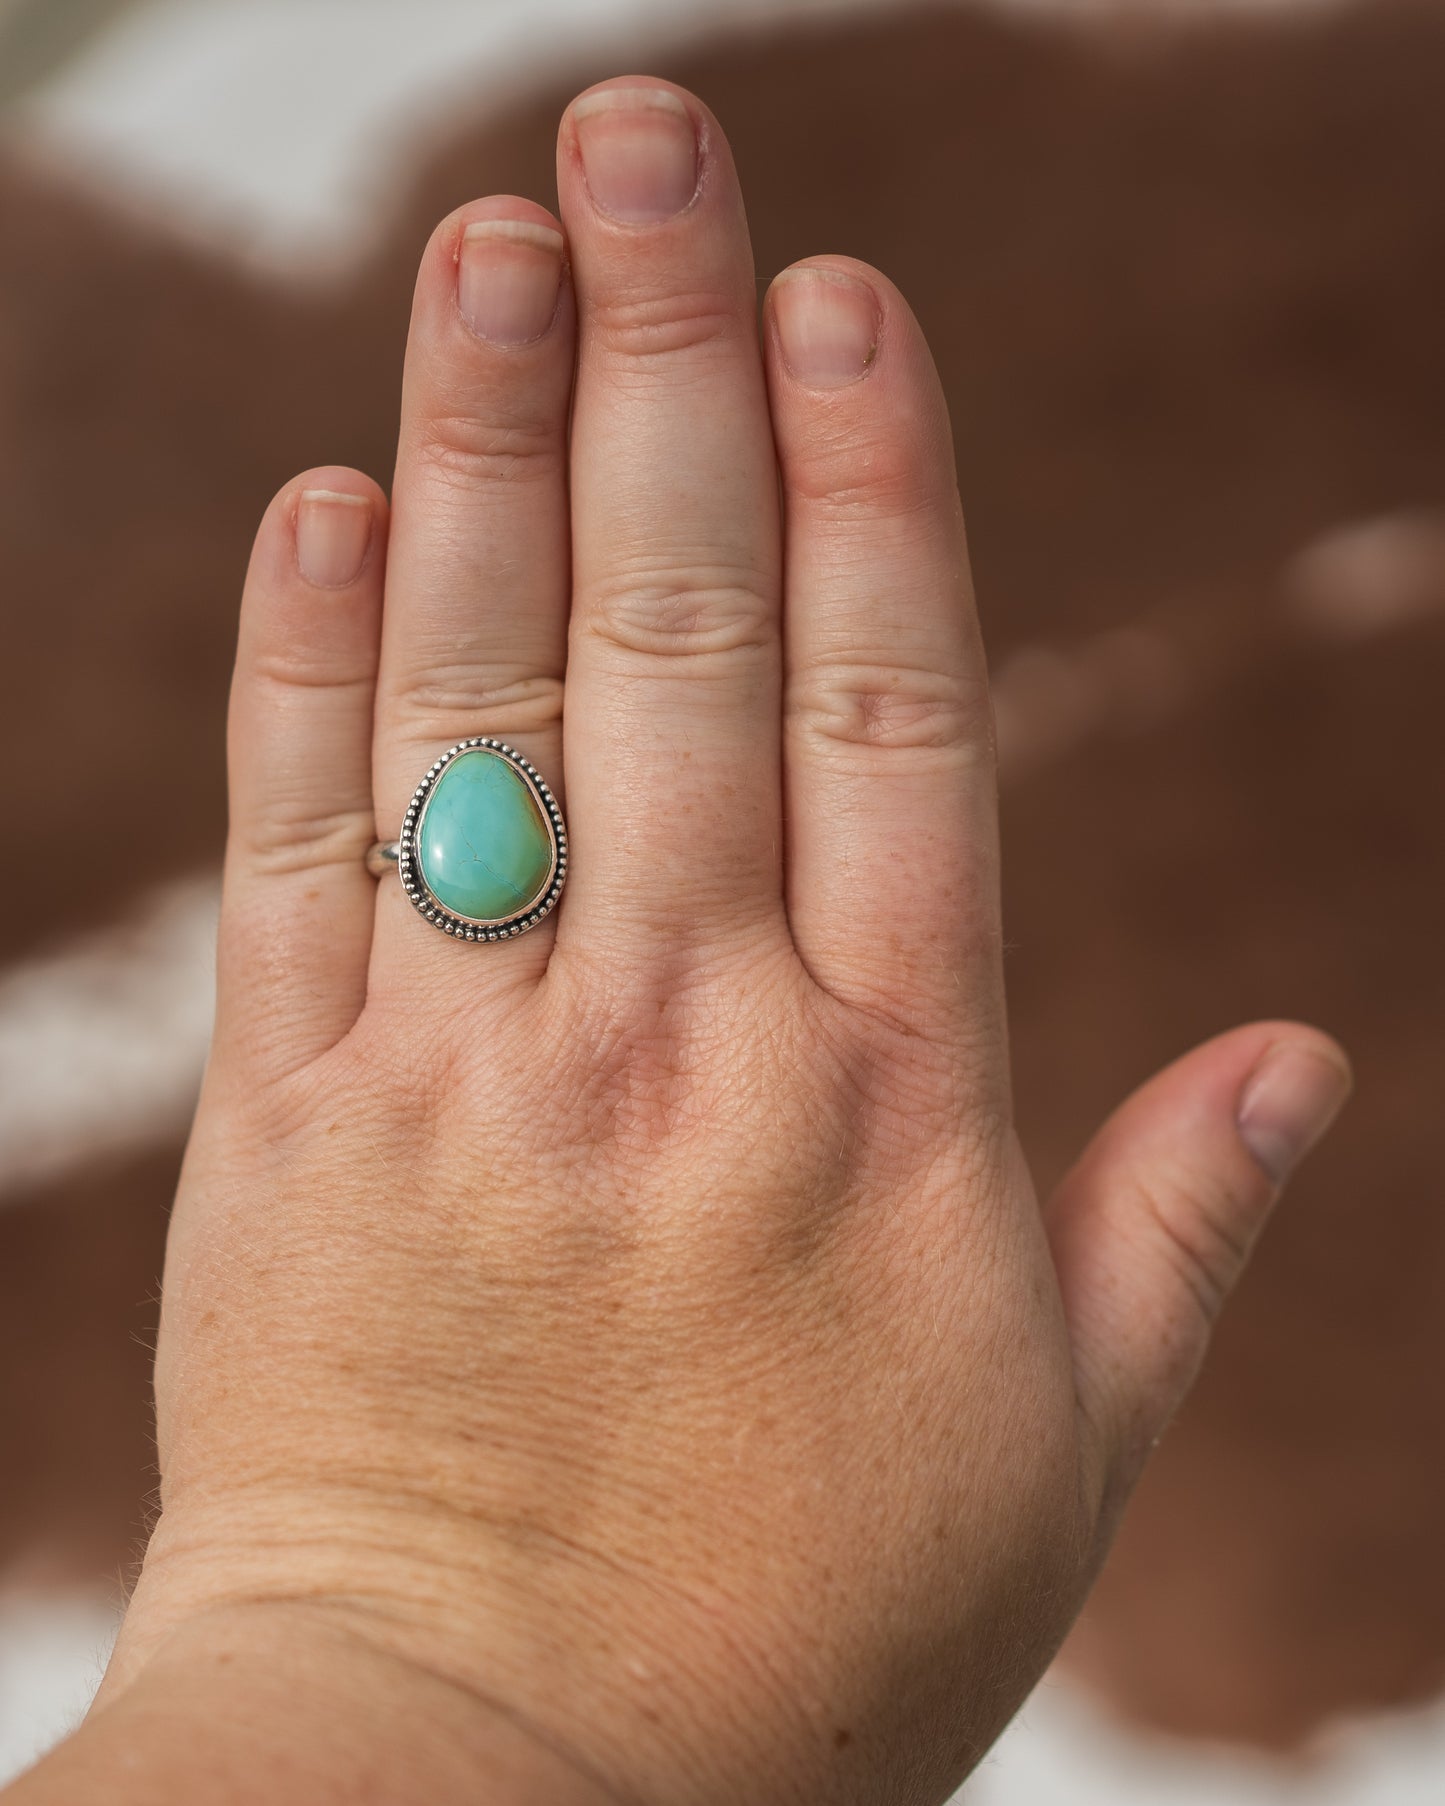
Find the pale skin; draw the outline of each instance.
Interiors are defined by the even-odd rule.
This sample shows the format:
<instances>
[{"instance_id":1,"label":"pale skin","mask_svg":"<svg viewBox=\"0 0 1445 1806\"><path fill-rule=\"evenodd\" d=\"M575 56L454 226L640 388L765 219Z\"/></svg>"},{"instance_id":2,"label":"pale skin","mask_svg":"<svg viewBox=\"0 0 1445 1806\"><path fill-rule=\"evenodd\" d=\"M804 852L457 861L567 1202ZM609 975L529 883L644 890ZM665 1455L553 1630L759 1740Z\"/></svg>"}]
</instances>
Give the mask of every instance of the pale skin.
<instances>
[{"instance_id":1,"label":"pale skin","mask_svg":"<svg viewBox=\"0 0 1445 1806\"><path fill-rule=\"evenodd\" d=\"M358 472L321 468L287 485L263 521L245 591L230 729L232 794L215 1043L171 1231L157 1368L162 1509L101 1699L77 1735L9 1793L16 1806L198 1802L803 1803L941 1802L966 1775L1039 1676L1081 1603L1142 1464L1190 1384L1214 1319L1287 1175L1345 1100L1349 1067L1325 1034L1285 1021L1238 1027L1183 1058L1129 1098L1042 1207L1011 1128L990 710L943 401L920 329L886 277L841 255L805 259L758 296L741 200L721 127L692 95L630 77L574 101L558 135L559 217L513 196L478 201L438 227L419 275L393 499ZM369 841L395 832L416 781L450 744L482 732L519 746L565 803L574 857L561 908L534 932L499 946L457 946L362 868Z\"/></svg>"}]
</instances>

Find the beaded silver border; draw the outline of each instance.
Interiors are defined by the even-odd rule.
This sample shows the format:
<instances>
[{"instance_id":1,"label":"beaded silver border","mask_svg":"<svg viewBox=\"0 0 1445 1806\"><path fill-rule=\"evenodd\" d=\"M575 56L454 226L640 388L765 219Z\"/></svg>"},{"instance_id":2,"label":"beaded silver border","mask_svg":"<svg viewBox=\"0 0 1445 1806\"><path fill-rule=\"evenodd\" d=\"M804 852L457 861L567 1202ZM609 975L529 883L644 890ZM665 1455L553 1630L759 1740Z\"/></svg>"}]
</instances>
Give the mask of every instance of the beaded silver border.
<instances>
[{"instance_id":1,"label":"beaded silver border","mask_svg":"<svg viewBox=\"0 0 1445 1806\"><path fill-rule=\"evenodd\" d=\"M404 891L419 913L441 932L467 942L495 942L525 933L540 923L552 910L560 897L567 875L567 836L562 812L548 785L531 762L508 743L482 735L455 744L432 765L412 795L398 839L397 867ZM475 750L484 750L507 759L528 785L539 804L549 828L553 854L548 886L528 908L501 919L470 919L448 911L425 885L416 851L425 811L440 775L456 756Z\"/></svg>"}]
</instances>

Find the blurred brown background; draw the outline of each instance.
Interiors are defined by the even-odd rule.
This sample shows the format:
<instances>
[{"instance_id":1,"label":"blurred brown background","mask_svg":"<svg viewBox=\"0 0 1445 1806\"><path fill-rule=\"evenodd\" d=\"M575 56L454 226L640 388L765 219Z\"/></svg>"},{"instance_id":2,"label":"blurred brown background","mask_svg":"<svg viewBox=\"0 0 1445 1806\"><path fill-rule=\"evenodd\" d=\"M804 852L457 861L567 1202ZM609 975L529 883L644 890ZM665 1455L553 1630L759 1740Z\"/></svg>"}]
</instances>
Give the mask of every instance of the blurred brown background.
<instances>
[{"instance_id":1,"label":"blurred brown background","mask_svg":"<svg viewBox=\"0 0 1445 1806\"><path fill-rule=\"evenodd\" d=\"M160 1251L198 1035L168 991L166 908L203 924L224 830L222 722L239 578L260 509L294 470L333 458L388 476L401 345L417 253L440 213L487 190L551 196L554 119L575 88L617 68L646 67L696 88L728 126L749 196L760 275L814 250L846 250L885 266L915 302L948 383L1001 723L1011 996L1022 1129L1045 1187L1121 1093L1185 1045L1240 1019L1282 1013L1320 1021L1352 1049L1360 1088L1346 1120L1291 1194L1223 1328L1210 1372L1157 1459L1065 1664L1116 1712L1182 1736L1297 1751L1341 1718L1431 1699L1445 1687L1445 1217L1441 1213L1445 867L1440 710L1445 640L1445 12L1426 1L1364 0L1324 9L1060 14L886 6L671 43L640 26L602 62L563 55L418 138L379 191L371 246L323 282L221 254L36 150L20 122L0 145L1 817L23 828L23 852L0 914L0 1591L114 1574L133 1554L151 1477L146 1369ZM49 999L67 988L74 1021L44 1070ZM65 1054L100 1033L112 1051L90 1067ZM87 1031L92 979L109 999Z\"/></svg>"}]
</instances>

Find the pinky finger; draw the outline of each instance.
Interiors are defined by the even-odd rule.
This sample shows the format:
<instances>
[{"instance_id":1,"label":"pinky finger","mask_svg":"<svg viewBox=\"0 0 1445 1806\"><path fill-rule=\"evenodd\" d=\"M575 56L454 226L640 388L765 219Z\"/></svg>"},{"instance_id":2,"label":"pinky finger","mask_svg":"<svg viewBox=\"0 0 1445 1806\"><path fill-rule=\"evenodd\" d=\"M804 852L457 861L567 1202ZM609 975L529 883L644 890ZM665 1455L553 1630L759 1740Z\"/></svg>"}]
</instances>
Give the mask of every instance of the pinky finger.
<instances>
[{"instance_id":1,"label":"pinky finger","mask_svg":"<svg viewBox=\"0 0 1445 1806\"><path fill-rule=\"evenodd\" d=\"M321 468L293 481L271 504L258 534L244 591L228 731L231 815L218 958L217 1056L235 1055L258 1078L286 1076L320 1055L347 1033L363 1007L376 889L363 861L374 832L371 772L371 740L385 560L387 503L376 483L352 470Z\"/></svg>"}]
</instances>

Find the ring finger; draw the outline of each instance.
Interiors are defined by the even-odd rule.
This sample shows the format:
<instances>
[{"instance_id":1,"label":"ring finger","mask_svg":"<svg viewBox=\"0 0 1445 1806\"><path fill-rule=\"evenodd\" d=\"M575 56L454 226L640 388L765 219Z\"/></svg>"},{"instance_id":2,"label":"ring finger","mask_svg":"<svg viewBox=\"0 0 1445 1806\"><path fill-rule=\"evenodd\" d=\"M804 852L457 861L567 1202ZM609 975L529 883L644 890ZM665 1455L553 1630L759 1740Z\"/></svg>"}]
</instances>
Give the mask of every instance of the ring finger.
<instances>
[{"instance_id":1,"label":"ring finger","mask_svg":"<svg viewBox=\"0 0 1445 1806\"><path fill-rule=\"evenodd\" d=\"M435 232L420 267L406 364L377 703L374 772L378 832L392 838L422 773L453 743L477 734L514 743L560 793L561 717L570 577L566 479L566 428L572 376L574 316L563 234L554 216L528 201L495 196L450 217ZM371 994L422 969L455 974L456 950L439 935L423 933L399 884L382 883ZM536 976L551 940L544 928L492 952L486 968Z\"/></svg>"}]
</instances>

